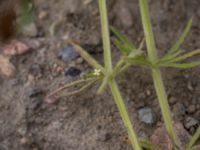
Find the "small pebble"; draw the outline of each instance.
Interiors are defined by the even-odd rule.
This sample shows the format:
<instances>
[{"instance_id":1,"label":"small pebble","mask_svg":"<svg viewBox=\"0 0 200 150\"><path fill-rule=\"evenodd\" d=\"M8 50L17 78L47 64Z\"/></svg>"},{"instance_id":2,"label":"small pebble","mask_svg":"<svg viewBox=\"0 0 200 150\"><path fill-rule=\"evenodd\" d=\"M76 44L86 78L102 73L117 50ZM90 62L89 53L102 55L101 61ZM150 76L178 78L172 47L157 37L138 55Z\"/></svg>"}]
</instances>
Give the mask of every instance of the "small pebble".
<instances>
[{"instance_id":1,"label":"small pebble","mask_svg":"<svg viewBox=\"0 0 200 150\"><path fill-rule=\"evenodd\" d=\"M67 46L69 47L66 47L59 52L58 57L60 59L66 63L68 63L74 60L79 57L79 54L75 51L73 47Z\"/></svg>"},{"instance_id":2,"label":"small pebble","mask_svg":"<svg viewBox=\"0 0 200 150\"><path fill-rule=\"evenodd\" d=\"M3 51L4 54L8 56L14 56L23 54L29 51L30 49L30 47L25 43L20 41L14 40L12 41L8 44L4 46Z\"/></svg>"},{"instance_id":3,"label":"small pebble","mask_svg":"<svg viewBox=\"0 0 200 150\"><path fill-rule=\"evenodd\" d=\"M186 129L189 129L193 127L198 126L199 123L198 120L194 119L196 118L191 117L187 117L184 122L184 125Z\"/></svg>"},{"instance_id":4,"label":"small pebble","mask_svg":"<svg viewBox=\"0 0 200 150\"><path fill-rule=\"evenodd\" d=\"M10 61L8 57L1 55L0 56L0 74L4 75L5 76L10 77L14 75L15 71L16 70L14 66Z\"/></svg>"},{"instance_id":5,"label":"small pebble","mask_svg":"<svg viewBox=\"0 0 200 150\"><path fill-rule=\"evenodd\" d=\"M169 135L167 133L166 129L164 125L163 125L159 127L154 131L154 132L152 136L151 135L150 140L153 144L158 145L164 149L165 150L173 150L173 144L171 140L170 139ZM175 130L178 137L179 137L180 147L181 150L184 149L185 146L189 139L191 138L187 131L186 131L181 123L177 122L175 122L174 125Z\"/></svg>"},{"instance_id":6,"label":"small pebble","mask_svg":"<svg viewBox=\"0 0 200 150\"><path fill-rule=\"evenodd\" d=\"M67 68L65 71L65 75L68 76L74 77L80 75L81 74L81 70L77 69L79 68L73 67L69 67L71 68Z\"/></svg>"},{"instance_id":7,"label":"small pebble","mask_svg":"<svg viewBox=\"0 0 200 150\"><path fill-rule=\"evenodd\" d=\"M139 117L140 121L141 121L147 124L154 124L156 122L156 118L155 114L151 108L147 107L143 108L142 107L139 111Z\"/></svg>"}]
</instances>

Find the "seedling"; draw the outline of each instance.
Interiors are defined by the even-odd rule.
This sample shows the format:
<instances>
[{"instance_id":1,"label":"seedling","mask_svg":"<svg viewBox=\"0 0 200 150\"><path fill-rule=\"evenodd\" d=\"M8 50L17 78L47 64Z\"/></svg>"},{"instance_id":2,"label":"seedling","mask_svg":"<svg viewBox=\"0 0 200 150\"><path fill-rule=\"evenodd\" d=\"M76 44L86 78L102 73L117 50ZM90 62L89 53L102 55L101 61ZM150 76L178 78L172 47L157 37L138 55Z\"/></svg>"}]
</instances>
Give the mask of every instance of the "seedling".
<instances>
[{"instance_id":1,"label":"seedling","mask_svg":"<svg viewBox=\"0 0 200 150\"><path fill-rule=\"evenodd\" d=\"M200 61L189 63L183 63L184 60L189 58L195 55L200 53L200 49L195 50L191 52L184 54L180 47L187 35L190 29L192 24L192 20L190 20L183 33L175 44L163 57L159 58L157 54L154 37L150 20L147 0L139 0L141 15L145 37L145 40L142 40L138 47L134 44L123 34L113 27L110 28L116 36L114 43L118 49L122 52L122 56L113 68L111 53L110 42L109 28L108 21L106 4L106 0L98 0L101 19L102 33L103 45L104 61L104 65L102 65L97 61L81 47L73 41L68 41L87 62L93 67L94 71L79 81L75 81L74 83L68 84L53 92L48 96L50 97L55 95L67 88L70 88L78 85L82 85L79 90L72 92L68 93L68 95L72 95L82 91L97 82L101 83L97 93L102 93L105 89L105 88L109 87L114 98L122 119L127 130L129 139L133 149L138 150L142 150L143 148L149 150L163 150L158 145L154 145L150 142L143 139L139 139L134 129L132 124L121 94L117 83L115 79L116 76L125 71L132 65L138 65L143 67L150 68L152 72L152 77L164 120L165 125L169 135L174 143L174 150L180 149L179 140L175 132L166 93L161 74L160 68L164 67L183 68L191 68L200 65ZM195 134L191 139L186 149L187 150L196 150L200 147L194 145L198 139L200 135L200 127ZM144 41L146 42L148 55L146 56L142 49L144 45Z\"/></svg>"},{"instance_id":2,"label":"seedling","mask_svg":"<svg viewBox=\"0 0 200 150\"><path fill-rule=\"evenodd\" d=\"M128 132L128 135L133 148L137 150L142 150L139 140L135 131L132 125L129 115L127 111L117 84L115 80L115 74L122 70L120 64L125 62L124 61L124 60L118 63L117 68L116 66L113 70L111 55L110 40L109 29L107 13L106 0L99 0L99 7L101 19L102 34L103 44L104 62L104 66L100 64L85 50L77 44L72 41L68 41L68 43L72 45L79 53L94 69L93 73L89 75L90 76L79 81L69 84L66 85L51 93L47 96L47 98L52 97L67 88L69 88L73 87L78 84L79 85L83 83L86 84L89 79L90 83L93 81L100 81L101 85L98 91L98 93L102 93L107 86L109 86L115 100L116 104L118 108L123 121ZM74 94L74 92L71 92L66 95L69 95ZM80 89L85 89L85 87ZM90 85L92 84L87 83Z\"/></svg>"},{"instance_id":3,"label":"seedling","mask_svg":"<svg viewBox=\"0 0 200 150\"><path fill-rule=\"evenodd\" d=\"M129 115L127 111L117 84L114 77L112 76L113 72L112 62L111 55L110 41L109 28L108 21L106 4L106 0L99 0L99 7L101 19L102 32L104 59L104 66L101 65L91 56L82 48L70 40L69 43L75 47L75 48L80 54L89 64L93 66L95 71L94 73L96 74L100 72L103 76L102 80L101 81L102 83L98 91L98 93L104 92L103 91L108 84L110 88L121 116L126 128L127 128L129 138L134 149L138 150L142 150L141 146L140 145L139 140L135 131L132 125Z\"/></svg>"},{"instance_id":4,"label":"seedling","mask_svg":"<svg viewBox=\"0 0 200 150\"><path fill-rule=\"evenodd\" d=\"M191 52L184 54L183 55L184 52L180 47L184 41L187 36L190 29L192 25L192 19L190 20L179 39L178 40L175 44L163 57L159 58L157 55L157 51L156 49L154 37L150 20L148 6L148 1L146 0L139 0L141 16L142 17L142 21L145 37L145 39L147 47L148 57L143 54L133 58L127 57L127 63L124 65L138 65L147 67L151 69L154 85L157 95L159 102L167 131L171 138L174 143L174 149L176 149L180 148L179 141L179 140L174 129L169 106L166 93L161 74L160 69L162 67L170 67L183 69L192 68L197 66L200 65L200 61L193 62L189 63L183 62L185 60L191 57L200 53L200 49L195 50ZM112 28L112 30L115 34L117 38L114 43L119 48L123 55L127 56L131 55L130 54L131 49L133 49L133 45L127 37L114 28ZM192 141L196 141L199 137L200 132L198 128L197 134L196 132L189 145L193 145L194 143ZM188 146L187 150L188 149L192 149L192 146Z\"/></svg>"}]
</instances>

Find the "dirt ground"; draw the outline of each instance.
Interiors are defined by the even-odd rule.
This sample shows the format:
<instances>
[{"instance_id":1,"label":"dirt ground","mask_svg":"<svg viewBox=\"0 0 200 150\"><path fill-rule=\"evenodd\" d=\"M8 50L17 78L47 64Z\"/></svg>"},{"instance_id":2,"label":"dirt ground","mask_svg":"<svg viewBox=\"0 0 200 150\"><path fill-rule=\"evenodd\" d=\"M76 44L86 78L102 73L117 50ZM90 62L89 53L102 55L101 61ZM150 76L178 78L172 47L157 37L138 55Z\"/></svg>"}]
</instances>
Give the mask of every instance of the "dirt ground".
<instances>
[{"instance_id":1,"label":"dirt ground","mask_svg":"<svg viewBox=\"0 0 200 150\"><path fill-rule=\"evenodd\" d=\"M79 78L65 76L63 69L74 65L83 71L91 69L86 62L75 65L75 62L65 63L57 58L58 54L61 49L66 46L66 38L73 39L89 50L94 57L101 61L102 59L100 24L98 9L98 4L96 0L35 0L36 10L36 15L37 35L32 37L21 35L18 40L35 42L39 45L26 54L14 57L12 61L17 70L13 78L6 78L0 75L0 150L131 150L131 145L127 143L127 135L113 99L109 91L100 96L95 94L98 85L93 88L75 96L69 97L63 97L57 104L49 105L44 102L44 98L46 94L60 86L61 84L68 83ZM182 48L189 51L200 47L200 5L199 0L183 0L179 1L175 0L151 0L150 5L151 17L156 38L157 46L162 55L175 42L189 19L193 17L194 20L191 32ZM149 70L138 68L132 68L118 79L118 82L129 111L136 130L140 136L148 138L156 128L162 121L160 111L153 86ZM173 116L175 121L180 121L191 135L193 134L200 121L200 68L185 70L166 69L162 71ZM109 9L109 19L110 23L125 33L138 45L143 36L138 4L138 0L110 0L108 5ZM138 119L138 109L149 106L156 113L156 122L152 125L145 124ZM186 125L188 117L193 118L197 123L188 127ZM113 57L115 63L118 58L119 53L113 46Z\"/></svg>"}]
</instances>

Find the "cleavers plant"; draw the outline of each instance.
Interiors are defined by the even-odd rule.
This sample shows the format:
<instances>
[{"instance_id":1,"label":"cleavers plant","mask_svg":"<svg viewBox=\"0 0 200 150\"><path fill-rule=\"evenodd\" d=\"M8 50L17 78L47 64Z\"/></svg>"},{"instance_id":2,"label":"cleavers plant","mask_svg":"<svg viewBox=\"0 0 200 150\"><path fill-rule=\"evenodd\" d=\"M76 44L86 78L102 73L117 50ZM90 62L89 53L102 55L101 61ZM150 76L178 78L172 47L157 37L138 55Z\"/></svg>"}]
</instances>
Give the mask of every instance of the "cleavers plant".
<instances>
[{"instance_id":1,"label":"cleavers plant","mask_svg":"<svg viewBox=\"0 0 200 150\"><path fill-rule=\"evenodd\" d=\"M106 0L99 0L99 7L101 19L102 33L103 44L104 62L104 66L101 65L91 56L83 49L82 48L71 41L68 42L73 45L75 48L86 61L96 69L94 70L100 70L102 83L97 93L101 93L104 89L108 84L110 88L121 116L127 130L130 141L134 149L138 150L142 150L136 133L133 127L128 113L126 109L126 107L124 103L119 89L114 77L112 77L113 70L112 63L111 53L110 40L109 30L108 19L107 13Z\"/></svg>"},{"instance_id":2,"label":"cleavers plant","mask_svg":"<svg viewBox=\"0 0 200 150\"><path fill-rule=\"evenodd\" d=\"M117 83L115 79L116 76L125 71L132 65L138 65L143 67L150 68L152 72L152 76L159 103L166 128L169 135L173 142L175 150L180 148L179 138L177 136L175 132L165 89L161 74L160 68L167 67L180 68L182 69L195 67L200 65L200 61L188 63L182 62L185 60L195 55L200 53L200 49L195 50L191 52L184 54L183 55L184 51L180 47L184 41L187 36L192 24L192 19L190 20L179 39L171 49L165 55L160 58L158 56L151 24L148 7L148 0L139 0L139 3L143 27L145 37L143 41L139 44L138 48L124 35L115 28L113 27L109 27L107 14L106 0L98 0L99 4L99 8L101 20L102 33L103 47L104 61L104 65L102 65L97 61L81 47L73 41L68 41L68 43L72 45L89 64L94 68L94 72L90 73L85 76L81 80L64 86L55 91L48 95L48 97L54 96L59 92L65 89L70 87L84 84L80 89L67 94L67 95L71 95L76 94L89 87L93 84L100 80L101 84L97 93L102 93L105 89L105 88L109 87L114 98L122 119L127 130L129 139L134 150L140 150L144 149L155 150L163 150L158 146L153 144L148 141L141 139L139 139L134 129L130 119L129 114L124 103L122 96ZM113 67L112 61L110 41L109 28L110 28L115 35L114 44L122 53L121 57L117 64ZM200 148L194 145L199 138L200 134L200 128L199 128L188 144L185 150L196 150ZM147 51L148 55L146 56L142 50L142 49L146 41Z\"/></svg>"},{"instance_id":3,"label":"cleavers plant","mask_svg":"<svg viewBox=\"0 0 200 150\"><path fill-rule=\"evenodd\" d=\"M178 40L175 44L163 57L159 58L157 54L157 49L156 49L154 37L151 24L148 7L148 0L139 0L140 9L143 27L144 31L147 50L148 55L146 56L142 53L141 52L138 56L131 58L129 56L133 47L131 49L131 43L129 39L125 36L114 28L112 28L112 30L115 34L117 38L115 40L115 44L122 52L127 58L127 62L126 67L128 63L130 67L130 65L139 65L144 66L150 68L152 72L152 76L160 107L161 107L162 114L167 131L172 140L174 144L174 149L178 149L181 147L180 143L173 126L173 123L168 102L166 93L161 74L160 68L165 67L170 67L183 69L192 68L197 66L200 65L200 61L197 61L189 63L184 63L183 61L195 55L200 53L200 49L195 50L191 52L184 54L183 55L184 51L180 48L182 44L187 36L190 29L192 25L192 19L190 20L179 39ZM189 145L186 149L192 149L192 145L196 142L191 141L195 141L199 138L200 134L199 128L196 133L192 139L191 140Z\"/></svg>"}]
</instances>

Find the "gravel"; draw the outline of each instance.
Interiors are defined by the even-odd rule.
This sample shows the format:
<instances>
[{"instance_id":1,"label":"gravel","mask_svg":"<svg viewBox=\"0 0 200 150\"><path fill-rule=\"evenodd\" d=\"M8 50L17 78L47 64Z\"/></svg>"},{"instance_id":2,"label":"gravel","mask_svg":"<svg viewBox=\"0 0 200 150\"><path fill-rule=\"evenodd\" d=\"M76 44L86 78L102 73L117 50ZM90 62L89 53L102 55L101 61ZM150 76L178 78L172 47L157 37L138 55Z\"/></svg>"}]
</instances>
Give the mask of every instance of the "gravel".
<instances>
[{"instance_id":1,"label":"gravel","mask_svg":"<svg viewBox=\"0 0 200 150\"><path fill-rule=\"evenodd\" d=\"M152 109L148 107L143 107L145 108L141 108L138 112L139 113L139 117L140 121L145 123L146 124L154 124L156 121L156 116Z\"/></svg>"}]
</instances>

